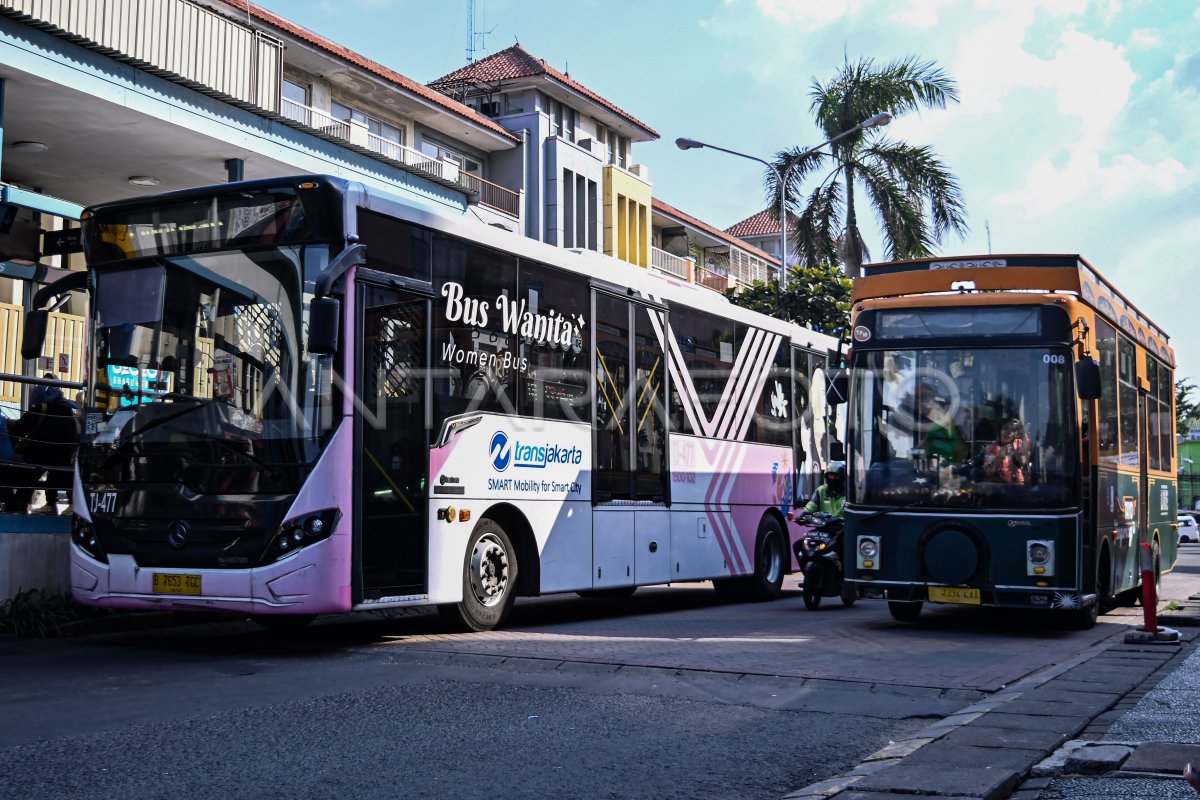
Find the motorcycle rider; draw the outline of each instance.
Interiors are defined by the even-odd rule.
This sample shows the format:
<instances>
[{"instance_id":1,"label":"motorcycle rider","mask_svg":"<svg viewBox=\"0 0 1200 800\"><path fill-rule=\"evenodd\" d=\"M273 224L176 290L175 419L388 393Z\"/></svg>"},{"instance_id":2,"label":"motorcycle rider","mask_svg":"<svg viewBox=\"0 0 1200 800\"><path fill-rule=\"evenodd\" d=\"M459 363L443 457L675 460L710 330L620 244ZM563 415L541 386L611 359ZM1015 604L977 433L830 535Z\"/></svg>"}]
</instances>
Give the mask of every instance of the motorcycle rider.
<instances>
[{"instance_id":1,"label":"motorcycle rider","mask_svg":"<svg viewBox=\"0 0 1200 800\"><path fill-rule=\"evenodd\" d=\"M799 515L789 512L788 519L802 525L812 524L810 515L820 512L835 518L844 517L846 466L843 461L832 461L825 471L825 482L817 488L810 499L802 508ZM819 607L821 595L827 595L832 588L827 581L831 578L824 572L809 572L805 559L813 557L805 538L800 538L793 545L793 552L805 576L805 586L804 603L810 610ZM836 556L836 588L842 591L842 602L847 606L853 605L855 594L847 593L843 588L842 571L845 543L838 527L835 542L830 542ZM808 562L824 565L830 566L829 562ZM809 592L808 585L812 581L814 588Z\"/></svg>"},{"instance_id":2,"label":"motorcycle rider","mask_svg":"<svg viewBox=\"0 0 1200 800\"><path fill-rule=\"evenodd\" d=\"M808 514L824 512L836 517L842 517L844 513L846 466L844 461L832 461L825 472L825 482L816 489L810 499L804 507L804 512ZM789 511L787 519L795 521L795 515Z\"/></svg>"}]
</instances>

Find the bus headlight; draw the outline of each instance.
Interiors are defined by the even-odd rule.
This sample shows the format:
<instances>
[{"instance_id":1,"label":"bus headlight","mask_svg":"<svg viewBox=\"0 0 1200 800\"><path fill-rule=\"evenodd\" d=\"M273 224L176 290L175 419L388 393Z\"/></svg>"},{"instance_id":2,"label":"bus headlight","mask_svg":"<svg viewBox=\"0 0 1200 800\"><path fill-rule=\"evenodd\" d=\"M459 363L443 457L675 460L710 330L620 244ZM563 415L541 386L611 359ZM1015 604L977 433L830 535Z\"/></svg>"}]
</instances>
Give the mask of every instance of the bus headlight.
<instances>
[{"instance_id":1,"label":"bus headlight","mask_svg":"<svg viewBox=\"0 0 1200 800\"><path fill-rule=\"evenodd\" d=\"M857 539L857 565L860 570L878 570L880 566L879 561L880 544L878 536L870 535L860 535Z\"/></svg>"},{"instance_id":2,"label":"bus headlight","mask_svg":"<svg viewBox=\"0 0 1200 800\"><path fill-rule=\"evenodd\" d=\"M1029 540L1026 544L1027 566L1027 575L1041 577L1053 575L1055 566L1054 545L1053 541L1037 540Z\"/></svg>"},{"instance_id":3,"label":"bus headlight","mask_svg":"<svg viewBox=\"0 0 1200 800\"><path fill-rule=\"evenodd\" d=\"M77 516L72 517L72 539L75 545L93 558L103 563L107 563L107 556L96 535L92 524Z\"/></svg>"},{"instance_id":4,"label":"bus headlight","mask_svg":"<svg viewBox=\"0 0 1200 800\"><path fill-rule=\"evenodd\" d=\"M278 560L314 543L329 538L335 530L337 522L341 515L339 509L328 509L311 513L285 521L279 528L266 549L262 561L266 563Z\"/></svg>"}]
</instances>

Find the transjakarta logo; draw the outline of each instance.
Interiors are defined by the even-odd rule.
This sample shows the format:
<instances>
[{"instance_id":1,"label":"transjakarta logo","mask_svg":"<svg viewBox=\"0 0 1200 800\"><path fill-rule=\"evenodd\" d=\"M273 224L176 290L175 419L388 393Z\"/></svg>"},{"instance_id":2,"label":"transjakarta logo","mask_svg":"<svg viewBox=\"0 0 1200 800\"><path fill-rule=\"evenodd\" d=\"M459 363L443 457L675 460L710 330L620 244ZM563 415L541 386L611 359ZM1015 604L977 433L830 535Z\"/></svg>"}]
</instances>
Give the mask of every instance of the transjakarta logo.
<instances>
[{"instance_id":1,"label":"transjakarta logo","mask_svg":"<svg viewBox=\"0 0 1200 800\"><path fill-rule=\"evenodd\" d=\"M499 472L503 472L511 465L518 468L544 468L548 465L559 464L579 465L582 461L583 451L577 446L563 447L552 443L538 444L528 444L510 440L508 434L498 430L491 439L489 450L492 467Z\"/></svg>"}]
</instances>

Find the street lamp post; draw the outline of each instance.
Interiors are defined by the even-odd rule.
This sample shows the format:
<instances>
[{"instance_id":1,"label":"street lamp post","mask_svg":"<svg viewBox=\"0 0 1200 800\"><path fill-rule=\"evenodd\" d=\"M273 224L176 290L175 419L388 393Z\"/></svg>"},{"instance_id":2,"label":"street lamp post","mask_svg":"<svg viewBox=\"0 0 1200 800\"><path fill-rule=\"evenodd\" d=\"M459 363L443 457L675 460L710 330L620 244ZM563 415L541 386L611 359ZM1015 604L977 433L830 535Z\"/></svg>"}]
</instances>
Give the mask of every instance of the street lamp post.
<instances>
[{"instance_id":1,"label":"street lamp post","mask_svg":"<svg viewBox=\"0 0 1200 800\"><path fill-rule=\"evenodd\" d=\"M889 112L879 112L855 126L825 141L802 152L783 173L771 163L758 157L681 136L675 140L676 146L682 150L707 148L755 161L765 165L773 171L779 185L780 257L781 265L780 288L785 290L787 283L786 187L792 169L808 155L833 142L867 128L886 126L893 118Z\"/></svg>"}]
</instances>

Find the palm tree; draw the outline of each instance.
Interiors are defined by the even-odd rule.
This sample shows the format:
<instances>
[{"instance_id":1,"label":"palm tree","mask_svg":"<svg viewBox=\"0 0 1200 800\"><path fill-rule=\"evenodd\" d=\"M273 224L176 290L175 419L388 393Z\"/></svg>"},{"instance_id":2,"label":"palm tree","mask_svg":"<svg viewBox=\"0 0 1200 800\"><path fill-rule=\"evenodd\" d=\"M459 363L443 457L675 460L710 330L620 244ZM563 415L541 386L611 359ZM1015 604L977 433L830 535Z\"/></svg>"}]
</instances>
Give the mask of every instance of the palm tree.
<instances>
[{"instance_id":1,"label":"palm tree","mask_svg":"<svg viewBox=\"0 0 1200 800\"><path fill-rule=\"evenodd\" d=\"M769 197L779 198L779 175L787 176L786 206L796 204L800 186L806 177L828 169L792 221L789 238L801 266L842 263L850 277L858 277L863 260L871 257L857 226L855 187L862 187L875 210L885 238L886 256L890 259L925 257L950 230L962 237L967 231L959 183L930 147L890 141L877 129L859 130L832 143L827 151L810 152L801 147L778 152L765 180ZM889 110L894 117L925 107L944 108L948 101L958 102L957 86L934 62L919 62L913 56L878 67L870 58L848 63L825 85L814 80L810 92L812 113L828 140L854 127L875 113Z\"/></svg>"}]
</instances>

